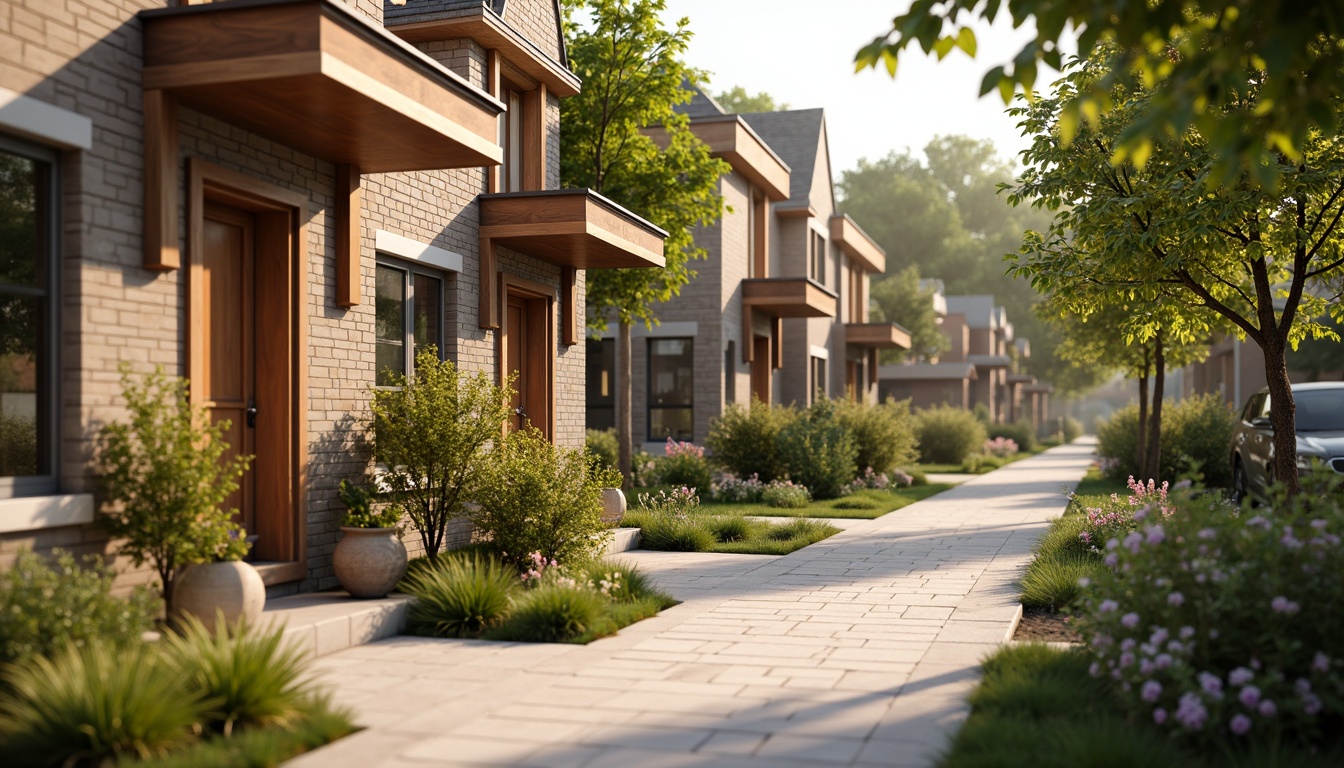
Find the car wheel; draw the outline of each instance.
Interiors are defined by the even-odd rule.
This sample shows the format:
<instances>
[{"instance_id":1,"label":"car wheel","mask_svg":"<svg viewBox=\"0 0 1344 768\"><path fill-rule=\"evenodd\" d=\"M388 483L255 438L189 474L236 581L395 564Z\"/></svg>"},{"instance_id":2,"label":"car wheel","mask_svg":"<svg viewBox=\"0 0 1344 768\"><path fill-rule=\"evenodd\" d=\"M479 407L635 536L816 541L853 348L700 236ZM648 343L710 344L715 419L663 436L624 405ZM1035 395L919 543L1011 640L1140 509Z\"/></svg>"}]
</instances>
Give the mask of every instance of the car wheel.
<instances>
[{"instance_id":1,"label":"car wheel","mask_svg":"<svg viewBox=\"0 0 1344 768\"><path fill-rule=\"evenodd\" d=\"M1248 497L1247 479L1240 458L1234 460L1232 498L1233 502L1239 505Z\"/></svg>"}]
</instances>

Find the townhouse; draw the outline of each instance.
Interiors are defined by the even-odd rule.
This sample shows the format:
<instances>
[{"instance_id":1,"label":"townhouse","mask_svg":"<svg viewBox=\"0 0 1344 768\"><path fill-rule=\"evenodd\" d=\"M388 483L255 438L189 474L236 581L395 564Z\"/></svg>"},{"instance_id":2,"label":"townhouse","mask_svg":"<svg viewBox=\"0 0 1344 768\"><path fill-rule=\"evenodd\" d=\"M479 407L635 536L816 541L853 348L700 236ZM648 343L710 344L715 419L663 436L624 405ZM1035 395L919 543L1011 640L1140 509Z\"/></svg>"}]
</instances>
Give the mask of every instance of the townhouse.
<instances>
[{"instance_id":1,"label":"townhouse","mask_svg":"<svg viewBox=\"0 0 1344 768\"><path fill-rule=\"evenodd\" d=\"M588 190L558 190L559 100L578 92L580 81L567 67L557 0L420 0L401 7L372 0L239 0L202 4L140 0L73 0L60 4L9 5L0 37L0 175L7 188L0 246L0 411L7 449L0 453L0 568L22 547L104 553L109 544L94 524L96 435L101 425L124 415L117 403L119 361L141 372L157 365L190 379L192 400L230 422L232 449L256 455L239 497L242 521L256 540L252 557L273 595L334 586L330 556L338 535L337 484L367 468L354 450L373 387L388 384L387 371L411 374L416 352L432 346L467 371L517 377L514 425L531 424L562 445L581 445L584 427L584 278L587 268L661 267L663 231Z\"/></svg>"}]
</instances>

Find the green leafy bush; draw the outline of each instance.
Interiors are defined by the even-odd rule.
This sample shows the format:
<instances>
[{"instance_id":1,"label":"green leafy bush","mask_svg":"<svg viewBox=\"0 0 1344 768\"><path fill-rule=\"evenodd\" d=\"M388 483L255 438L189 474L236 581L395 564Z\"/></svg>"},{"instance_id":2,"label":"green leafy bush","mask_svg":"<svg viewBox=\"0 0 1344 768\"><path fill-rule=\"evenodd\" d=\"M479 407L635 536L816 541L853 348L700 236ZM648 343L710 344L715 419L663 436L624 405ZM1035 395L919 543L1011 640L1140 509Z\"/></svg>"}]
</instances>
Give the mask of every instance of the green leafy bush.
<instances>
[{"instance_id":1,"label":"green leafy bush","mask_svg":"<svg viewBox=\"0 0 1344 768\"><path fill-rule=\"evenodd\" d=\"M251 456L237 455L225 462L227 420L212 424L203 410L189 403L187 380L165 375L161 367L137 382L128 364L120 364L122 394L131 417L129 423L113 423L102 428L99 458L104 492L111 503L99 521L114 538L120 539L119 550L138 566L148 561L159 575L166 607L172 611L174 586L182 571L190 564L243 558L248 546L240 526L232 520L236 510L222 509L250 462Z\"/></svg>"},{"instance_id":2,"label":"green leafy bush","mask_svg":"<svg viewBox=\"0 0 1344 768\"><path fill-rule=\"evenodd\" d=\"M236 727L274 726L291 727L301 720L312 693L311 682L305 678L305 655L298 647L284 645L283 627L258 628L241 625L234 629L221 620L212 631L197 618L188 616L181 621L176 634L170 633L164 637L164 660L197 696L208 704L203 723L228 737Z\"/></svg>"},{"instance_id":3,"label":"green leafy bush","mask_svg":"<svg viewBox=\"0 0 1344 768\"><path fill-rule=\"evenodd\" d=\"M1025 452L1031 452L1036 449L1037 443L1035 431L1031 423L1025 420L1020 420L1010 424L991 424L987 429L988 438L992 439L1001 437L1012 440L1017 444L1019 450Z\"/></svg>"},{"instance_id":4,"label":"green leafy bush","mask_svg":"<svg viewBox=\"0 0 1344 768\"><path fill-rule=\"evenodd\" d=\"M55 562L50 563L28 549L19 550L15 563L9 570L0 572L0 663L19 663L37 655L50 656L67 645L81 646L97 638L110 645L122 645L138 640L143 632L150 629L161 604L157 596L146 589L138 588L125 600L112 596L110 592L115 575L95 556L86 557L82 567L69 552L54 549Z\"/></svg>"},{"instance_id":5,"label":"green leafy bush","mask_svg":"<svg viewBox=\"0 0 1344 768\"><path fill-rule=\"evenodd\" d=\"M921 463L960 464L970 455L977 452L987 439L986 427L970 412L947 404L917 411L914 418Z\"/></svg>"},{"instance_id":6,"label":"green leafy bush","mask_svg":"<svg viewBox=\"0 0 1344 768\"><path fill-rule=\"evenodd\" d=\"M1071 417L1064 417L1063 438L1065 443L1070 443L1082 436L1084 428L1082 422L1075 418Z\"/></svg>"},{"instance_id":7,"label":"green leafy bush","mask_svg":"<svg viewBox=\"0 0 1344 768\"><path fill-rule=\"evenodd\" d=\"M227 737L216 735L163 756L145 760L119 761L119 768L258 768L279 765L298 755L329 743L355 731L350 712L332 706L326 697L316 697L306 705L302 718L290 728L268 728L244 730Z\"/></svg>"},{"instance_id":8,"label":"green leafy bush","mask_svg":"<svg viewBox=\"0 0 1344 768\"><path fill-rule=\"evenodd\" d=\"M1159 478L1138 478L1172 482L1197 472L1202 475L1202 482L1209 487L1228 487L1232 481L1228 450L1236 424L1235 414L1216 394L1188 398L1178 403L1164 403L1159 472ZM1131 405L1114 412L1109 419L1099 425L1097 454L1102 458L1103 472L1110 479L1123 482L1130 476L1140 476L1137 465L1138 427L1138 405Z\"/></svg>"},{"instance_id":9,"label":"green leafy bush","mask_svg":"<svg viewBox=\"0 0 1344 768\"><path fill-rule=\"evenodd\" d=\"M1095 576L1083 603L1080 629L1094 655L1093 675L1108 681L1127 716L1156 724L1175 739L1194 746L1245 752L1282 743L1327 750L1334 746L1344 708L1344 664L1338 639L1344 632L1344 615L1337 609L1344 599L1344 487L1337 476L1316 473L1303 478L1301 493L1287 499L1280 488L1269 513L1252 515L1210 495L1174 494L1164 515L1157 506L1134 512L1135 530L1105 546L1107 568Z\"/></svg>"},{"instance_id":10,"label":"green leafy bush","mask_svg":"<svg viewBox=\"0 0 1344 768\"><path fill-rule=\"evenodd\" d=\"M636 519L633 524L638 524L640 528L640 546L647 550L693 552L708 551L718 540L702 518L693 517L683 518L650 515Z\"/></svg>"},{"instance_id":11,"label":"green leafy bush","mask_svg":"<svg viewBox=\"0 0 1344 768\"><path fill-rule=\"evenodd\" d=\"M400 519L400 508L395 505L387 505L380 509L376 508L374 495L367 487L353 484L346 480L342 480L338 489L338 498L346 508L342 521L342 526L371 529L397 527Z\"/></svg>"},{"instance_id":12,"label":"green leafy bush","mask_svg":"<svg viewBox=\"0 0 1344 768\"><path fill-rule=\"evenodd\" d=\"M913 419L909 400L897 401L889 397L885 402L875 405L846 400L836 402L837 418L853 437L856 448L855 466L860 470L870 468L876 473L888 473L900 466L915 462L918 457Z\"/></svg>"},{"instance_id":13,"label":"green leafy bush","mask_svg":"<svg viewBox=\"0 0 1344 768\"><path fill-rule=\"evenodd\" d=\"M703 493L710 491L712 483L712 473L708 463L704 457L704 449L687 442L679 442L668 437L664 456L654 460L654 482L660 485L688 488Z\"/></svg>"},{"instance_id":14,"label":"green leafy bush","mask_svg":"<svg viewBox=\"0 0 1344 768\"><path fill-rule=\"evenodd\" d=\"M709 529L719 543L727 543L745 540L750 537L753 532L753 522L741 516L717 516L706 521Z\"/></svg>"},{"instance_id":15,"label":"green leafy bush","mask_svg":"<svg viewBox=\"0 0 1344 768\"><path fill-rule=\"evenodd\" d=\"M975 453L966 457L961 466L962 472L970 474L982 474L1003 467L1008 463L1008 459L987 453Z\"/></svg>"},{"instance_id":16,"label":"green leafy bush","mask_svg":"<svg viewBox=\"0 0 1344 768\"><path fill-rule=\"evenodd\" d=\"M807 506L812 499L807 486L787 481L774 481L766 486L761 495L761 501L770 507L777 508L799 509Z\"/></svg>"},{"instance_id":17,"label":"green leafy bush","mask_svg":"<svg viewBox=\"0 0 1344 768\"><path fill-rule=\"evenodd\" d=\"M36 420L16 414L10 414L0 409L0 476L28 476L38 474L38 454L37 425Z\"/></svg>"},{"instance_id":18,"label":"green leafy bush","mask_svg":"<svg viewBox=\"0 0 1344 768\"><path fill-rule=\"evenodd\" d=\"M783 406L773 406L754 399L749 409L730 403L720 418L712 420L706 442L715 462L739 477L746 478L755 474L762 483L786 476L787 468L777 451L778 439L782 430L799 417L796 410Z\"/></svg>"},{"instance_id":19,"label":"green leafy bush","mask_svg":"<svg viewBox=\"0 0 1344 768\"><path fill-rule=\"evenodd\" d=\"M845 494L858 473L856 461L857 449L853 436L839 417L835 403L827 398L819 398L797 418L782 428L777 439L776 450L791 479L805 486L816 499L837 498Z\"/></svg>"},{"instance_id":20,"label":"green leafy bush","mask_svg":"<svg viewBox=\"0 0 1344 768\"><path fill-rule=\"evenodd\" d=\"M79 646L70 646L51 657L34 656L23 664L6 668L6 686L0 686L0 754L4 755L7 766L96 765L120 757L152 757L196 739L197 729L209 705L171 665L163 663L155 648L141 642L119 647L95 641Z\"/></svg>"},{"instance_id":21,"label":"green leafy bush","mask_svg":"<svg viewBox=\"0 0 1344 768\"><path fill-rule=\"evenodd\" d=\"M590 465L583 451L554 445L537 430L510 431L488 465L478 470L482 476L475 499L480 507L471 516L479 531L490 537L496 550L508 561L520 564L533 551L563 563L590 558L603 550L609 533L602 522L602 488L620 486L620 475L617 471Z\"/></svg>"},{"instance_id":22,"label":"green leafy bush","mask_svg":"<svg viewBox=\"0 0 1344 768\"><path fill-rule=\"evenodd\" d=\"M407 622L409 631L414 634L433 637L474 637L500 622L507 613L518 586L518 575L516 570L491 557L474 556L469 558L455 557L440 558L432 566L418 570L403 582L401 589L414 598L408 610Z\"/></svg>"},{"instance_id":23,"label":"green leafy bush","mask_svg":"<svg viewBox=\"0 0 1344 768\"><path fill-rule=\"evenodd\" d=\"M598 462L603 467L613 469L618 468L618 460L619 444L615 429L601 430L587 429L585 439L585 448Z\"/></svg>"},{"instance_id":24,"label":"green leafy bush","mask_svg":"<svg viewBox=\"0 0 1344 768\"><path fill-rule=\"evenodd\" d=\"M478 500L481 479L492 476L486 471L499 462L485 451L485 445L500 438L500 426L508 416L509 390L496 385L484 371L472 376L462 374L450 360L439 361L437 351L431 346L417 353L414 374L409 378L390 370L385 372L389 387L373 387L371 409L375 456L388 468L382 479L419 535L426 556L435 557L443 547L451 520L465 515L467 501Z\"/></svg>"},{"instance_id":25,"label":"green leafy bush","mask_svg":"<svg viewBox=\"0 0 1344 768\"><path fill-rule=\"evenodd\" d=\"M557 584L546 584L527 592L504 622L488 634L493 639L539 642L563 642L584 634L603 617L607 600L600 594L590 588Z\"/></svg>"}]
</instances>

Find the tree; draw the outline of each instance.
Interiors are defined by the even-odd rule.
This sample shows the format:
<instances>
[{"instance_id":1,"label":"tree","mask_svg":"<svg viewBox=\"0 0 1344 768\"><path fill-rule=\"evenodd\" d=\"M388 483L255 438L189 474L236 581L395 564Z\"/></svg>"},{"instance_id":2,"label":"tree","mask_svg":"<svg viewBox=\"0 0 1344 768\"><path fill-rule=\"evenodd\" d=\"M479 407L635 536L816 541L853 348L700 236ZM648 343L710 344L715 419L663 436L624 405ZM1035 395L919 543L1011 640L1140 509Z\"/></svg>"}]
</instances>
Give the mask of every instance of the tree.
<instances>
[{"instance_id":1,"label":"tree","mask_svg":"<svg viewBox=\"0 0 1344 768\"><path fill-rule=\"evenodd\" d=\"M1298 3L1281 0L1164 0L1149 2L1098 3L1087 0L913 0L908 11L894 18L891 29L855 54L858 69L882 63L894 78L900 53L913 43L941 59L956 48L974 58L978 41L968 22L992 22L1002 11L1010 14L1015 28L1032 18L1037 33L1008 63L989 69L979 86L981 95L997 90L1008 105L1018 88L1030 96L1041 64L1062 71L1065 58L1061 43L1071 43L1085 56L1104 40L1110 43L1097 62L1098 76L1057 106L1061 144L1068 145L1082 122L1096 128L1103 114L1121 108L1131 115L1109 146L1112 158L1142 168L1162 138L1195 130L1205 139L1210 155L1205 180L1214 185L1248 174L1252 181L1272 186L1282 168L1280 154L1295 163L1302 159L1313 133L1333 137L1340 129L1335 101L1344 97L1344 14L1337 3ZM1151 92L1139 112L1112 97L1115 89L1160 83L1162 87ZM1252 95L1261 108L1250 112L1239 108Z\"/></svg>"},{"instance_id":2,"label":"tree","mask_svg":"<svg viewBox=\"0 0 1344 768\"><path fill-rule=\"evenodd\" d=\"M927 361L936 357L950 348L950 341L938 328L938 319L933 302L934 288L921 286L918 267L913 265L871 286L872 318L875 322L894 322L903 326L911 334L911 347L908 351L898 350L884 350L881 355L883 363L895 363L904 360Z\"/></svg>"},{"instance_id":3,"label":"tree","mask_svg":"<svg viewBox=\"0 0 1344 768\"><path fill-rule=\"evenodd\" d=\"M1117 106L1066 144L1059 131L1066 106L1105 77L1108 55L1081 62L1056 84L1056 93L1015 109L1033 143L1023 154L1028 168L1010 198L1015 204L1030 200L1057 213L1046 233L1029 232L1013 268L1072 311L1088 314L1098 288L1123 293L1134 306L1147 307L1158 301L1177 302L1207 311L1180 313L1184 326L1166 329L1185 339L1209 333L1215 315L1263 349L1274 433L1274 476L1296 491L1294 406L1286 368L1286 351L1305 337L1331 334L1311 317L1344 317L1338 286L1344 259L1344 147L1317 131L1309 133L1299 163L1281 155L1271 158L1282 181L1280 192L1256 184L1247 174L1226 184L1214 184L1215 148L1198 133L1159 142L1142 170L1129 160L1114 166L1111 158L1135 121L1146 119L1153 90L1116 86L1110 96ZM1116 332L1146 338L1158 326L1149 312L1133 312ZM1247 102L1228 109L1239 113L1257 110L1253 93Z\"/></svg>"},{"instance_id":4,"label":"tree","mask_svg":"<svg viewBox=\"0 0 1344 768\"><path fill-rule=\"evenodd\" d=\"M590 329L602 330L613 313L617 324L617 424L620 471L629 478L632 452L631 405L632 395L631 324L656 322L653 305L671 299L694 275L688 261L706 256L694 243L691 228L715 222L723 212L717 180L730 169L726 163L710 156L708 147L691 132L688 117L674 113L673 107L689 99L690 93L681 87L684 78L695 82L702 76L681 61L691 36L685 17L673 31L663 28L660 18L665 0L567 0L567 15L582 4L592 18L582 30L567 24L570 66L586 83L581 93L562 101L561 178L563 186L590 188L641 215L668 232L664 247L666 266L663 270L643 269L599 270L588 273L587 314ZM648 126L663 126L666 138L662 148L643 131Z\"/></svg>"},{"instance_id":5,"label":"tree","mask_svg":"<svg viewBox=\"0 0 1344 768\"><path fill-rule=\"evenodd\" d=\"M735 86L716 95L715 100L729 113L771 112L789 110L789 104L776 101L771 95L765 92L750 94L741 86Z\"/></svg>"}]
</instances>

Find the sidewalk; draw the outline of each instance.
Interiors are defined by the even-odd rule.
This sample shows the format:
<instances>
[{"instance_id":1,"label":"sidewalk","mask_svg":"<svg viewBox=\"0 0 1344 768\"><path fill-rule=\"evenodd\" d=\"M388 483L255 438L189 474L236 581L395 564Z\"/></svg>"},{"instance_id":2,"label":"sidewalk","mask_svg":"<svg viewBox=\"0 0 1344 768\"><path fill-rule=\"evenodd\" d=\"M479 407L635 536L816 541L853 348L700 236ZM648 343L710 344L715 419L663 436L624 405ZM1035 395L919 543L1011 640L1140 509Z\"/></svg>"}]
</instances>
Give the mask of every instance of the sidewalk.
<instances>
[{"instance_id":1,"label":"sidewalk","mask_svg":"<svg viewBox=\"0 0 1344 768\"><path fill-rule=\"evenodd\" d=\"M684 603L585 647L397 637L317 660L339 703L353 707L366 730L291 762L294 767L476 765L660 768L664 766L928 766L964 718L979 659L1005 640L1019 616L1014 583L1029 558L1032 543L1066 504L1061 486L1073 487L1091 462L1093 445L1081 441L1008 466L889 515L849 527L831 538L784 557L642 552L623 553Z\"/></svg>"}]
</instances>

